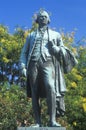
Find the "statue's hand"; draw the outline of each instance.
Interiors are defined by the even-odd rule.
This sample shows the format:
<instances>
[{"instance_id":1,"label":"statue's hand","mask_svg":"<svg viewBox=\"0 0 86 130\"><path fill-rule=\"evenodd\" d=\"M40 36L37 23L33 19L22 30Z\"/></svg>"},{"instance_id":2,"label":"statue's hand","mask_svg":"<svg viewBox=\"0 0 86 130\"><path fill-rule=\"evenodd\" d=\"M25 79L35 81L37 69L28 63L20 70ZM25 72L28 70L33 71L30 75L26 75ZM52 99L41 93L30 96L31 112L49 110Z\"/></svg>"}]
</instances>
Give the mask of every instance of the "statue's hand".
<instances>
[{"instance_id":1,"label":"statue's hand","mask_svg":"<svg viewBox=\"0 0 86 130\"><path fill-rule=\"evenodd\" d=\"M58 46L54 45L53 44L52 49L53 54L58 54L60 50L60 48Z\"/></svg>"},{"instance_id":2,"label":"statue's hand","mask_svg":"<svg viewBox=\"0 0 86 130\"><path fill-rule=\"evenodd\" d=\"M54 55L59 53L60 49L59 47L55 45L55 41L53 40L51 41L49 41L49 47L50 53Z\"/></svg>"},{"instance_id":3,"label":"statue's hand","mask_svg":"<svg viewBox=\"0 0 86 130\"><path fill-rule=\"evenodd\" d=\"M21 71L21 75L26 77L27 73L26 67L25 69L24 67Z\"/></svg>"}]
</instances>

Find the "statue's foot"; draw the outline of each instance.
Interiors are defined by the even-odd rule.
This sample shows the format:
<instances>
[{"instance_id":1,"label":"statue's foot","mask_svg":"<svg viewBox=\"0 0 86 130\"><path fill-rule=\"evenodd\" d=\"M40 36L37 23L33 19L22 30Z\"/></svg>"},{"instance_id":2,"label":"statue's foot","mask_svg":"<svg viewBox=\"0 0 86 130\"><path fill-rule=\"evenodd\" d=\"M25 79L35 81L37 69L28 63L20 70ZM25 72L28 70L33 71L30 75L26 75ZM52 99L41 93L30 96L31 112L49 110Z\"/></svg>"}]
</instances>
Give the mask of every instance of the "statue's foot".
<instances>
[{"instance_id":1,"label":"statue's foot","mask_svg":"<svg viewBox=\"0 0 86 130\"><path fill-rule=\"evenodd\" d=\"M42 126L41 125L41 124L34 124L29 127L37 128Z\"/></svg>"},{"instance_id":2,"label":"statue's foot","mask_svg":"<svg viewBox=\"0 0 86 130\"><path fill-rule=\"evenodd\" d=\"M49 126L52 127L61 127L61 125L59 123L55 122L51 122Z\"/></svg>"}]
</instances>

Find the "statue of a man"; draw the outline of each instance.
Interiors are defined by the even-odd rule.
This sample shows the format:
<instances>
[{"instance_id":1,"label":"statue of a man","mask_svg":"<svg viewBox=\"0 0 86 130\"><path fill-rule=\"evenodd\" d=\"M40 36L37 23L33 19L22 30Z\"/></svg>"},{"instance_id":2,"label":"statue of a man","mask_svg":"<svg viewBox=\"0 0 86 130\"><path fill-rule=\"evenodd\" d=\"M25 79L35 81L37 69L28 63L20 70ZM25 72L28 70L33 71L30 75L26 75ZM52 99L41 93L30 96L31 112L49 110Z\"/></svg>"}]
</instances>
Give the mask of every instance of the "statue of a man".
<instances>
[{"instance_id":1,"label":"statue of a man","mask_svg":"<svg viewBox=\"0 0 86 130\"><path fill-rule=\"evenodd\" d=\"M38 24L38 28L32 32L27 36L26 43L25 43L21 53L20 60L20 65L21 71L23 75L27 76L27 94L32 97L32 103L35 121L35 123L34 127L40 127L41 125L41 112L39 99L42 97L46 97L47 101L48 110L49 114L49 126L52 127L57 127L62 126L57 122L56 121L56 116L63 115L65 110L64 99L64 95L66 91L66 88L64 79L63 72L66 73L70 71L76 63L77 62L74 56L70 50L66 47L63 44L62 38L60 34L57 32L50 29L49 30L48 24L50 23L50 19L49 15L46 11L42 10L37 14L37 18L36 21Z\"/></svg>"}]
</instances>

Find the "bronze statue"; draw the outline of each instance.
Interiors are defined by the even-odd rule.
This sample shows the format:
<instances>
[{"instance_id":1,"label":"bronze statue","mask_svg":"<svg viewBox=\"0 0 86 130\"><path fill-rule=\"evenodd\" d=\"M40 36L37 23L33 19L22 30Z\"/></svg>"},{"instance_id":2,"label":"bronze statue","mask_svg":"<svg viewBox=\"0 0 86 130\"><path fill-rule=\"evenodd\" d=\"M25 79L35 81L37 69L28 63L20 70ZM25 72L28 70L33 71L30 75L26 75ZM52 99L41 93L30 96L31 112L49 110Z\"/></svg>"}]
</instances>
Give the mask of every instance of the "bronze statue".
<instances>
[{"instance_id":1,"label":"bronze statue","mask_svg":"<svg viewBox=\"0 0 86 130\"><path fill-rule=\"evenodd\" d=\"M56 117L63 115L65 111L64 99L65 91L66 93L66 88L64 79L63 72L66 73L70 72L72 68L76 65L77 61L72 53L68 48L63 45L63 43L61 35L57 32L50 29L49 30L48 24L50 23L50 19L49 15L46 11L42 10L37 14L37 18L36 21L38 24L39 25L38 28L29 34L27 38L21 53L20 60L20 66L22 74L26 76L27 78L27 93L29 97L32 97L32 103L35 121L35 125L32 127L41 127L41 111L40 107L39 98L41 98L46 97L47 101L49 116L49 126L52 127L60 127L61 125L57 122L56 121Z\"/></svg>"}]
</instances>

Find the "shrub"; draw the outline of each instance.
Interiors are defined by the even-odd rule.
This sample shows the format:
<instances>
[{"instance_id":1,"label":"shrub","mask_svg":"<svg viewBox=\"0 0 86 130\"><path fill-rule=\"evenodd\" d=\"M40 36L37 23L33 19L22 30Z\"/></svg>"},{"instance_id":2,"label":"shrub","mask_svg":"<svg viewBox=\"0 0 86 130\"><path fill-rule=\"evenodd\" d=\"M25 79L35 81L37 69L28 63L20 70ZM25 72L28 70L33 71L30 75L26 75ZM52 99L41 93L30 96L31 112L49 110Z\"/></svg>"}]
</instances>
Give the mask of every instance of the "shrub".
<instances>
[{"instance_id":1,"label":"shrub","mask_svg":"<svg viewBox=\"0 0 86 130\"><path fill-rule=\"evenodd\" d=\"M27 98L25 90L25 88L20 88L19 86L11 85L9 89L7 82L6 84L5 82L4 86L0 86L0 129L3 130L16 130L18 126L31 126L29 125L34 124L34 120L32 108L32 102L30 98ZM42 123L45 126L49 125L48 124L49 118L48 114L46 101L45 99L41 99L42 111L41 109ZM66 128L70 128L70 130L72 130L70 126L67 122L66 117L62 117L64 118L60 118L56 120L62 124L62 126L65 126Z\"/></svg>"}]
</instances>

